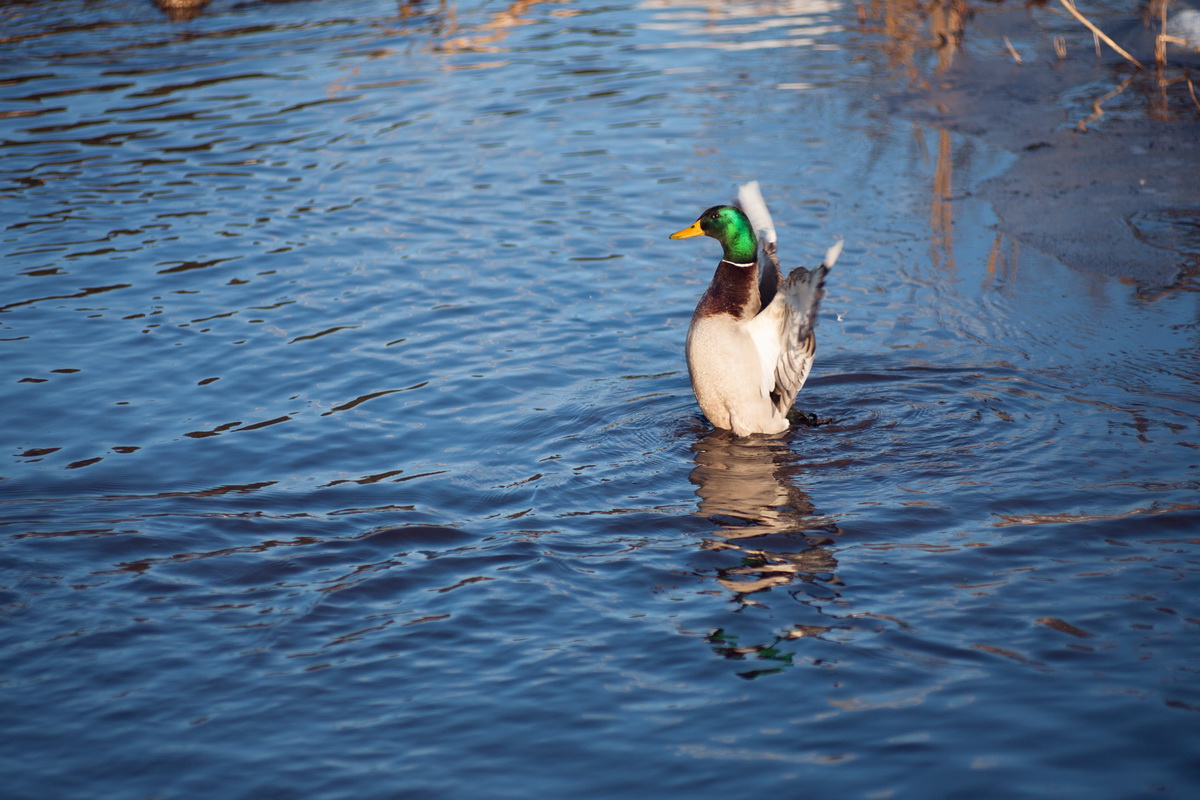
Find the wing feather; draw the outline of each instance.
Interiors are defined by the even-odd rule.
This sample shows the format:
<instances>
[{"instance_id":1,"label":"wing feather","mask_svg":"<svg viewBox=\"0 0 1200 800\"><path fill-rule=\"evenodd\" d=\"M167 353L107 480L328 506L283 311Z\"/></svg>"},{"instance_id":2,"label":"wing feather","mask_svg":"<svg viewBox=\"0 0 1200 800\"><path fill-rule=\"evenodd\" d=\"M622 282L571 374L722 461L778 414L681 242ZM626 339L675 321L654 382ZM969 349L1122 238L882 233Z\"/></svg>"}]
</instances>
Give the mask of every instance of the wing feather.
<instances>
[{"instance_id":1,"label":"wing feather","mask_svg":"<svg viewBox=\"0 0 1200 800\"><path fill-rule=\"evenodd\" d=\"M776 296L755 318L747 323L747 328L756 346L760 361L762 379L760 389L763 397L769 397L779 414L786 414L809 375L815 352L815 325L826 276L840 254L842 244L840 240L827 251L825 263L813 270L800 267L793 270L783 282Z\"/></svg>"},{"instance_id":2,"label":"wing feather","mask_svg":"<svg viewBox=\"0 0 1200 800\"><path fill-rule=\"evenodd\" d=\"M796 268L784 280L777 253L777 232L756 180L739 186L737 202L755 229L760 245L759 262L762 311L745 324L758 356L761 377L759 389L761 396L769 399L778 413L785 416L810 373L815 353L815 325L826 276L839 257L843 246L843 240L836 241L827 251L822 265L816 269Z\"/></svg>"},{"instance_id":3,"label":"wing feather","mask_svg":"<svg viewBox=\"0 0 1200 800\"><path fill-rule=\"evenodd\" d=\"M777 234L771 215L763 198L757 181L752 181L739 187L737 203L746 215L755 231L759 242L759 256L758 261L760 272L759 283L761 306L765 308L772 302L777 293L782 277L779 261L777 255Z\"/></svg>"}]
</instances>

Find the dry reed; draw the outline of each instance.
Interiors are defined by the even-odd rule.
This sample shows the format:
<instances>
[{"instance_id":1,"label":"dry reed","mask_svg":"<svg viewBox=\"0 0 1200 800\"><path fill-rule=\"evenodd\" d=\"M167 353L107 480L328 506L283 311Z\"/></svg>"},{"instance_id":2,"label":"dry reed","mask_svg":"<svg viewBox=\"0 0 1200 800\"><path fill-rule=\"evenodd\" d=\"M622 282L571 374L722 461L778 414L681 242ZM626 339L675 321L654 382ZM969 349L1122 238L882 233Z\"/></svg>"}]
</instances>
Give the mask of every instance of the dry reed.
<instances>
[{"instance_id":1,"label":"dry reed","mask_svg":"<svg viewBox=\"0 0 1200 800\"><path fill-rule=\"evenodd\" d=\"M1008 51L1014 60L1020 66L1023 62L1020 56L1011 43L1011 42L1007 36L1002 36L1004 43Z\"/></svg>"},{"instance_id":2,"label":"dry reed","mask_svg":"<svg viewBox=\"0 0 1200 800\"><path fill-rule=\"evenodd\" d=\"M1143 67L1142 63L1135 58L1117 44L1098 27L1077 10L1072 0L1059 0L1062 6L1073 16L1090 30L1094 36L1103 41L1116 52L1135 66L1140 71Z\"/></svg>"}]
</instances>

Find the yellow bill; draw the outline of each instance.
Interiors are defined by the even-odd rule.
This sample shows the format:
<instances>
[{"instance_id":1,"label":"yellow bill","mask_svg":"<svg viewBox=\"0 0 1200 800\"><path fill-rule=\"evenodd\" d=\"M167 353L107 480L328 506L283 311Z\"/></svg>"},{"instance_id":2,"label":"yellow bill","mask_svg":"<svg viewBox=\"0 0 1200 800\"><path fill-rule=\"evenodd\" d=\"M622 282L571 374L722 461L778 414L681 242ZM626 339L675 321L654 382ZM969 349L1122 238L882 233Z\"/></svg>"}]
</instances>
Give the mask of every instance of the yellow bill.
<instances>
[{"instance_id":1,"label":"yellow bill","mask_svg":"<svg viewBox=\"0 0 1200 800\"><path fill-rule=\"evenodd\" d=\"M699 219L690 226L682 230L676 232L670 235L669 239L681 239L704 235L704 232L701 228Z\"/></svg>"}]
</instances>

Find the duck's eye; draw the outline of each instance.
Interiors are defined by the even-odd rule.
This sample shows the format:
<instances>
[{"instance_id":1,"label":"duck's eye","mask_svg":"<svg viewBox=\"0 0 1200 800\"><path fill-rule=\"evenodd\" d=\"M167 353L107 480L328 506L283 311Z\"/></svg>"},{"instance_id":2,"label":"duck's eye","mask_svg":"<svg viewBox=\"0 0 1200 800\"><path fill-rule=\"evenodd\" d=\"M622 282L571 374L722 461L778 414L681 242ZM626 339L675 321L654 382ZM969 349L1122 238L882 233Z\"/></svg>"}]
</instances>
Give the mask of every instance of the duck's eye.
<instances>
[{"instance_id":1,"label":"duck's eye","mask_svg":"<svg viewBox=\"0 0 1200 800\"><path fill-rule=\"evenodd\" d=\"M709 215L708 219L714 221L719 219L719 214L717 213L712 213L714 214Z\"/></svg>"}]
</instances>

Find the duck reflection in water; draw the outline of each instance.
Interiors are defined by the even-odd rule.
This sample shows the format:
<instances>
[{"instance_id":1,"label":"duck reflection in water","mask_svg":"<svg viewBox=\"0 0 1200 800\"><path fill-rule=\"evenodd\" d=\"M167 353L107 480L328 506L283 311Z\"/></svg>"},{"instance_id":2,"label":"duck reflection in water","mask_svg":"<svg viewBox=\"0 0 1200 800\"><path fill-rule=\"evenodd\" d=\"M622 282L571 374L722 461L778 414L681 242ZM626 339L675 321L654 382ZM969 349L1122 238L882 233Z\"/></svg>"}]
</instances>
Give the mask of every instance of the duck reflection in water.
<instances>
[{"instance_id":1,"label":"duck reflection in water","mask_svg":"<svg viewBox=\"0 0 1200 800\"><path fill-rule=\"evenodd\" d=\"M715 581L732 595L738 613L762 611L770 618L770 640L763 641L763 630L750 632L761 644L740 644L743 635L724 627L711 631L706 638L718 654L731 659L755 658L772 662L770 667L743 674L744 678L777 671L791 664L791 654L779 647L787 641L821 635L837 625L812 624L830 621L820 606L838 596L840 583L836 575L837 562L832 544L839 532L833 520L816 515L812 500L795 482L800 471L786 439L735 436L727 431L715 429L703 433L693 446L696 465L689 476L700 499L697 513L720 526L700 545L729 565L715 568Z\"/></svg>"}]
</instances>

